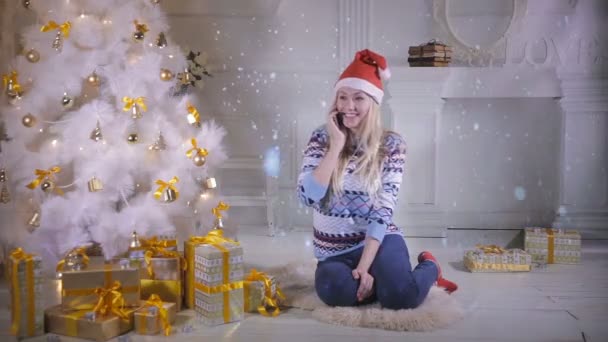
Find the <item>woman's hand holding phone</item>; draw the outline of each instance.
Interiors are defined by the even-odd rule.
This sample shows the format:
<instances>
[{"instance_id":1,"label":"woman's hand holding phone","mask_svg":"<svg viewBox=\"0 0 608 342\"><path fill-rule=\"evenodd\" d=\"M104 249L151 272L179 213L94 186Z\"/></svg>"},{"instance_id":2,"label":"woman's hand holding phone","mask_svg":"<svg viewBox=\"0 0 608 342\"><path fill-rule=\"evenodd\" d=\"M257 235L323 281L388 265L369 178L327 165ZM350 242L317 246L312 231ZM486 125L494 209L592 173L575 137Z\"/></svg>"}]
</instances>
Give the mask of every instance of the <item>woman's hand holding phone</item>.
<instances>
[{"instance_id":1,"label":"woman's hand holding phone","mask_svg":"<svg viewBox=\"0 0 608 342\"><path fill-rule=\"evenodd\" d=\"M344 113L335 110L329 113L328 119L327 128L330 138L330 151L333 150L338 153L342 151L346 142L346 128L343 123L343 119Z\"/></svg>"}]
</instances>

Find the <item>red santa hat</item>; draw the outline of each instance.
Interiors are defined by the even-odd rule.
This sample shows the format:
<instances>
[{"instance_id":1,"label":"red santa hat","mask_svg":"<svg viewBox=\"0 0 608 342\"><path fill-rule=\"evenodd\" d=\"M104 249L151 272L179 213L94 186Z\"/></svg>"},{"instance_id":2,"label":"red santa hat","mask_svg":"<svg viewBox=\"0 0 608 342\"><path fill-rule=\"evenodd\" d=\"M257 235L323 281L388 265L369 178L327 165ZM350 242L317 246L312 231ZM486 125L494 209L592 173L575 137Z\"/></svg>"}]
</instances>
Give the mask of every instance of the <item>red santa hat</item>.
<instances>
[{"instance_id":1,"label":"red santa hat","mask_svg":"<svg viewBox=\"0 0 608 342\"><path fill-rule=\"evenodd\" d=\"M353 61L344 71L335 85L334 89L336 93L341 87L348 87L363 91L372 97L377 103L381 104L384 93L382 81L390 79L390 72L385 58L381 55L367 49L357 52Z\"/></svg>"}]
</instances>

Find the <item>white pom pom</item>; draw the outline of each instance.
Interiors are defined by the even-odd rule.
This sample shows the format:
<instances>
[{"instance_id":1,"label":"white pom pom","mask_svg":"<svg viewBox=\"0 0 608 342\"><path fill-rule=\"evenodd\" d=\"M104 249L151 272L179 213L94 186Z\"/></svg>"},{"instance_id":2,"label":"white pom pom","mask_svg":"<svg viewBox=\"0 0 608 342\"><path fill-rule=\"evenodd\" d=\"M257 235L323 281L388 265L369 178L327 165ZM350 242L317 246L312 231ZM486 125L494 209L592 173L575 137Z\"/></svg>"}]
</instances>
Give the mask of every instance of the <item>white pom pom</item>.
<instances>
[{"instance_id":1,"label":"white pom pom","mask_svg":"<svg viewBox=\"0 0 608 342\"><path fill-rule=\"evenodd\" d=\"M385 81L389 79L390 79L391 75L390 69L388 67L385 69L378 69L379 75L381 79L381 80Z\"/></svg>"}]
</instances>

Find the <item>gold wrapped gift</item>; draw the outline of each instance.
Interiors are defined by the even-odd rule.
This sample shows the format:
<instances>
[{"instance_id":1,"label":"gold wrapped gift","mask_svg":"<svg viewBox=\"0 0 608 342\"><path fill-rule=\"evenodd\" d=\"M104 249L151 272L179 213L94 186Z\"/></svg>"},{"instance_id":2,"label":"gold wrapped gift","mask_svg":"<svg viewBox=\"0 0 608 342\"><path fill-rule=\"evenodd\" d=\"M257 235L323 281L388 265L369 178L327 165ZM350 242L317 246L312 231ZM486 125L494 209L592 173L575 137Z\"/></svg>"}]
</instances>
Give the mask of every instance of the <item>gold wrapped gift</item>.
<instances>
[{"instance_id":1,"label":"gold wrapped gift","mask_svg":"<svg viewBox=\"0 0 608 342\"><path fill-rule=\"evenodd\" d=\"M62 335L97 341L106 341L112 338L126 333L132 330L134 325L133 319L136 308L130 308L124 309L125 316L121 317L113 314L106 315L102 315L91 310L82 310L64 311L60 304L45 310L45 326L47 332Z\"/></svg>"},{"instance_id":2,"label":"gold wrapped gift","mask_svg":"<svg viewBox=\"0 0 608 342\"><path fill-rule=\"evenodd\" d=\"M151 295L148 300L144 303L143 307L139 309L135 312L135 332L144 335L154 335L159 333L162 331L165 336L171 335L171 325L175 320L177 311L175 303L171 303L163 302L158 295Z\"/></svg>"},{"instance_id":3,"label":"gold wrapped gift","mask_svg":"<svg viewBox=\"0 0 608 342\"><path fill-rule=\"evenodd\" d=\"M575 264L580 263L581 255L581 236L578 231L547 228L531 227L525 229L525 248L527 252L531 254L533 262L546 263Z\"/></svg>"},{"instance_id":4,"label":"gold wrapped gift","mask_svg":"<svg viewBox=\"0 0 608 342\"><path fill-rule=\"evenodd\" d=\"M43 334L43 323L42 289L41 266L41 258L37 255L25 253L21 248L14 249L8 258L9 274L9 280L11 307L11 334L20 337L29 337Z\"/></svg>"},{"instance_id":5,"label":"gold wrapped gift","mask_svg":"<svg viewBox=\"0 0 608 342\"><path fill-rule=\"evenodd\" d=\"M532 260L530 254L520 249L507 249L494 245L477 245L475 250L469 250L464 253L464 264L467 269L472 272L527 272L531 270L531 266Z\"/></svg>"},{"instance_id":6,"label":"gold wrapped gift","mask_svg":"<svg viewBox=\"0 0 608 342\"><path fill-rule=\"evenodd\" d=\"M244 304L243 281L212 287L207 287L198 283L195 284L196 288L195 293L195 306L194 310L198 319L199 319L205 324L210 326L239 321L244 318Z\"/></svg>"},{"instance_id":7,"label":"gold wrapped gift","mask_svg":"<svg viewBox=\"0 0 608 342\"><path fill-rule=\"evenodd\" d=\"M186 245L186 256L188 264L186 285L188 295L192 296L187 300L192 299L192 305L197 315L204 323L212 325L237 321L242 319L244 314L243 291L243 250L239 243L223 236L222 230L217 229L202 237L191 237Z\"/></svg>"},{"instance_id":8,"label":"gold wrapped gift","mask_svg":"<svg viewBox=\"0 0 608 342\"><path fill-rule=\"evenodd\" d=\"M107 264L99 268L92 268L79 271L70 271L62 273L62 305L64 309L83 310L92 309L96 304L98 300L97 292L103 289L108 289L114 287L117 280L121 285L118 291L123 295L126 306L138 306L140 302L140 282L139 269L135 268L122 268L118 265Z\"/></svg>"},{"instance_id":9,"label":"gold wrapped gift","mask_svg":"<svg viewBox=\"0 0 608 342\"><path fill-rule=\"evenodd\" d=\"M141 299L148 298L153 294L157 294L163 302L169 302L169 300L175 300L171 303L175 303L177 312L181 310L183 298L183 284L181 280L163 280L141 279Z\"/></svg>"},{"instance_id":10,"label":"gold wrapped gift","mask_svg":"<svg viewBox=\"0 0 608 342\"><path fill-rule=\"evenodd\" d=\"M244 278L244 308L245 312L258 312L265 316L277 316L280 312L278 300L285 298L277 284L276 279L254 269Z\"/></svg>"},{"instance_id":11,"label":"gold wrapped gift","mask_svg":"<svg viewBox=\"0 0 608 342\"><path fill-rule=\"evenodd\" d=\"M242 280L243 274L243 250L239 243L223 236L222 230L214 230L205 236L193 236L184 243L185 255L187 265L186 270L185 293L187 308L194 308L195 277L200 278L201 284L208 286L215 286L224 283L225 278L227 283Z\"/></svg>"}]
</instances>

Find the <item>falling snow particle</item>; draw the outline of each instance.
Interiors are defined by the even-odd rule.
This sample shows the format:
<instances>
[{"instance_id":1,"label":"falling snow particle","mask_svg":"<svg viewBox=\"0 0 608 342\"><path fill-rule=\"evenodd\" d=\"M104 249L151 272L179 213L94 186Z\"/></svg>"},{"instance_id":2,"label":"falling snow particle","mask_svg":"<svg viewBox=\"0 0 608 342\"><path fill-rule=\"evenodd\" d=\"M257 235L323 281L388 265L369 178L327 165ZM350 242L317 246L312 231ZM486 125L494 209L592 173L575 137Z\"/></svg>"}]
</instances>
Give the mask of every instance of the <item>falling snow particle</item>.
<instances>
[{"instance_id":1,"label":"falling snow particle","mask_svg":"<svg viewBox=\"0 0 608 342\"><path fill-rule=\"evenodd\" d=\"M523 187L519 186L516 186L514 190L514 195L517 200L522 201L526 198L526 191Z\"/></svg>"},{"instance_id":2,"label":"falling snow particle","mask_svg":"<svg viewBox=\"0 0 608 342\"><path fill-rule=\"evenodd\" d=\"M251 126L253 130L257 130L258 129L256 123L253 121L251 121Z\"/></svg>"},{"instance_id":3,"label":"falling snow particle","mask_svg":"<svg viewBox=\"0 0 608 342\"><path fill-rule=\"evenodd\" d=\"M479 130L479 124L478 123L474 123L473 127L475 131Z\"/></svg>"},{"instance_id":4,"label":"falling snow particle","mask_svg":"<svg viewBox=\"0 0 608 342\"><path fill-rule=\"evenodd\" d=\"M327 106L327 102L325 101L321 101L321 107L324 108Z\"/></svg>"}]
</instances>

